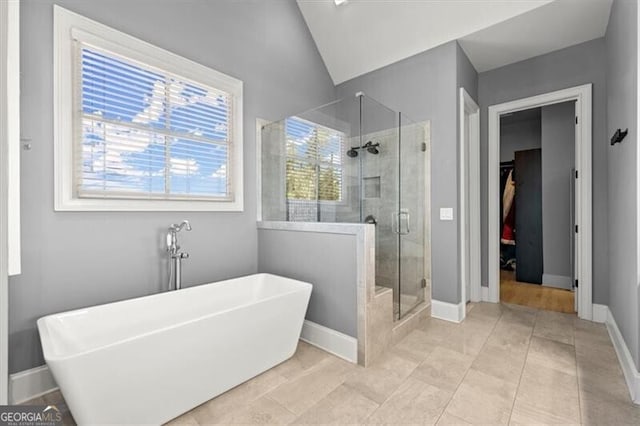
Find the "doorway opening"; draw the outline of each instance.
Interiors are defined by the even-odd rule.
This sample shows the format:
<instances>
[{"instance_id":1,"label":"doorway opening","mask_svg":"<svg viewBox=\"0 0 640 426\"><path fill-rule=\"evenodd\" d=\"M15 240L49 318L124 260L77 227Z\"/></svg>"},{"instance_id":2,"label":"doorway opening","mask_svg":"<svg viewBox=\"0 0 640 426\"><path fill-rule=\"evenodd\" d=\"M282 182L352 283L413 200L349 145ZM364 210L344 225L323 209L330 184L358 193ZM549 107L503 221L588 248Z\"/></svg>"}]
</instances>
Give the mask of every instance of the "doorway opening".
<instances>
[{"instance_id":1,"label":"doorway opening","mask_svg":"<svg viewBox=\"0 0 640 426\"><path fill-rule=\"evenodd\" d=\"M567 313L574 313L574 263L575 190L575 100L503 114L500 118L500 229L500 298L502 302Z\"/></svg>"},{"instance_id":2,"label":"doorway opening","mask_svg":"<svg viewBox=\"0 0 640 426\"><path fill-rule=\"evenodd\" d=\"M592 320L592 244L591 117L591 98L592 88L590 84L505 103L489 107L488 168L488 289L485 300L496 303L501 301L501 277L505 282L507 287L516 285L520 282L533 282L539 294L534 297L543 297L542 292L556 290L551 285L543 286L543 282L565 288L561 291L573 290L574 308L580 318ZM567 156L573 154L572 161L573 167L562 181L566 183L558 197L569 203L569 211L558 226L565 226L568 219L570 236L564 235L562 251L565 262L561 269L555 269L553 260L547 262L550 269L545 270L544 229L543 150L524 146L514 150L513 159L501 158L502 138L501 124L527 116L530 121L547 109L553 112L563 108L572 111L573 151L567 150ZM506 186L510 175L514 190L515 210L512 218L507 218L510 209L506 209L501 174ZM515 255L506 248L503 253L501 247L515 244ZM505 230L503 225L512 219L512 230ZM501 269L501 263L507 270L511 263L515 273ZM516 194L523 195L531 199L520 200ZM502 166L508 170L510 166L515 173L504 172ZM538 261L524 260L525 255ZM516 159L515 151L522 151ZM523 211L519 219L517 211ZM533 230L524 230L527 225ZM558 182L557 188L565 184Z\"/></svg>"}]
</instances>

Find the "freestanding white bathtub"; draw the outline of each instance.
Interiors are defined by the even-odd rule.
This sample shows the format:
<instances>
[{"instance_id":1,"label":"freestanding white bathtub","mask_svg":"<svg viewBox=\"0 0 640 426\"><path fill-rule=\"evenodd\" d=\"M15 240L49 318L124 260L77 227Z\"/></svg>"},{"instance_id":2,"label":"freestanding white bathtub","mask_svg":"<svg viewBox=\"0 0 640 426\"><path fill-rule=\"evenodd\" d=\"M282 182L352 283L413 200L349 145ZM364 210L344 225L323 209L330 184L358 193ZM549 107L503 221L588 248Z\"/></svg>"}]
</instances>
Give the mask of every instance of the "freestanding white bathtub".
<instances>
[{"instance_id":1,"label":"freestanding white bathtub","mask_svg":"<svg viewBox=\"0 0 640 426\"><path fill-rule=\"evenodd\" d=\"M173 418L284 361L295 353L312 288L311 284L268 274L259 274L135 299L56 314L41 318L37 321L45 359L76 421L80 424L160 424Z\"/></svg>"}]
</instances>

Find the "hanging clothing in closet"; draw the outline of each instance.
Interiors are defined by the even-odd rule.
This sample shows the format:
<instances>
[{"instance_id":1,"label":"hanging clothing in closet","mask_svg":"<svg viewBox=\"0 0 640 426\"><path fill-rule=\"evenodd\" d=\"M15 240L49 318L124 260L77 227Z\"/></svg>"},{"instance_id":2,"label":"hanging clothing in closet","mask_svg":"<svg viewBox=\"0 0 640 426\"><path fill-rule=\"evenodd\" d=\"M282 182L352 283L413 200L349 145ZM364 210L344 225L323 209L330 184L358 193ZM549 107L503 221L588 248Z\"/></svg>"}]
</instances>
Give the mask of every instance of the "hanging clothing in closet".
<instances>
[{"instance_id":1,"label":"hanging clothing in closet","mask_svg":"<svg viewBox=\"0 0 640 426\"><path fill-rule=\"evenodd\" d=\"M501 239L501 244L515 245L515 207L514 203L515 195L515 182L513 179L513 168L507 178L503 192L503 198L502 219L503 223Z\"/></svg>"},{"instance_id":2,"label":"hanging clothing in closet","mask_svg":"<svg viewBox=\"0 0 640 426\"><path fill-rule=\"evenodd\" d=\"M500 249L500 265L501 269L511 271L515 270L516 264L515 235L515 185L513 161L501 163L501 206Z\"/></svg>"}]
</instances>

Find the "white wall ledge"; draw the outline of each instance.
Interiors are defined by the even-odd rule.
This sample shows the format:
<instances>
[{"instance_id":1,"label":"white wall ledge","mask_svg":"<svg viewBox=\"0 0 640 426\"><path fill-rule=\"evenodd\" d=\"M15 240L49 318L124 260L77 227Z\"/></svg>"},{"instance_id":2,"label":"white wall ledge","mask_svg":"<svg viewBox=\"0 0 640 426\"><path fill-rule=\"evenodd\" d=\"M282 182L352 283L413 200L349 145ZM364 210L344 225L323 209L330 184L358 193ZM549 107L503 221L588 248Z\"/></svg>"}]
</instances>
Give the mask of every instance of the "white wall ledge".
<instances>
[{"instance_id":1,"label":"white wall ledge","mask_svg":"<svg viewBox=\"0 0 640 426\"><path fill-rule=\"evenodd\" d=\"M304 232L311 232L322 233L339 234L358 235L364 232L370 226L373 230L374 225L370 224L352 223L314 222L300 222L278 221L257 221L257 229L272 230L284 230Z\"/></svg>"}]
</instances>

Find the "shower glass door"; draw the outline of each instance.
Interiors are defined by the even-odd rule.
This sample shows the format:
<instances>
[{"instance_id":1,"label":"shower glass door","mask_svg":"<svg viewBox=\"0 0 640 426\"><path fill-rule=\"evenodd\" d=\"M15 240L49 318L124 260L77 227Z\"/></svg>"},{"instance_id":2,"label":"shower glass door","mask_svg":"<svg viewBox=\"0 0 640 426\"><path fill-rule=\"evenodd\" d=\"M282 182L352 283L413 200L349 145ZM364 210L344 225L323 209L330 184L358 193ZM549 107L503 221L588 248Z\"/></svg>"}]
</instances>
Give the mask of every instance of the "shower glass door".
<instances>
[{"instance_id":1,"label":"shower glass door","mask_svg":"<svg viewBox=\"0 0 640 426\"><path fill-rule=\"evenodd\" d=\"M394 315L398 319L400 312L400 242L397 230L397 223L399 204L399 126L399 114L366 96L360 96L360 130L358 143L360 147L358 155L360 168L361 189L360 204L361 208L360 217L362 222L376 223L376 274L375 281L377 287L385 287L393 289Z\"/></svg>"},{"instance_id":2,"label":"shower glass door","mask_svg":"<svg viewBox=\"0 0 640 426\"><path fill-rule=\"evenodd\" d=\"M425 268L425 230L424 226L425 210L425 129L423 125L417 124L404 115L392 110L365 96L360 96L361 110L359 150L361 185L361 221L368 223L376 223L376 285L391 288L393 292L395 318L402 318L424 300Z\"/></svg>"},{"instance_id":3,"label":"shower glass door","mask_svg":"<svg viewBox=\"0 0 640 426\"><path fill-rule=\"evenodd\" d=\"M399 258L399 292L399 318L403 317L424 300L425 274L425 198L426 164L425 160L427 147L424 126L414 122L403 114L399 114L399 123L398 182L398 191L399 199L396 231L398 236Z\"/></svg>"}]
</instances>

